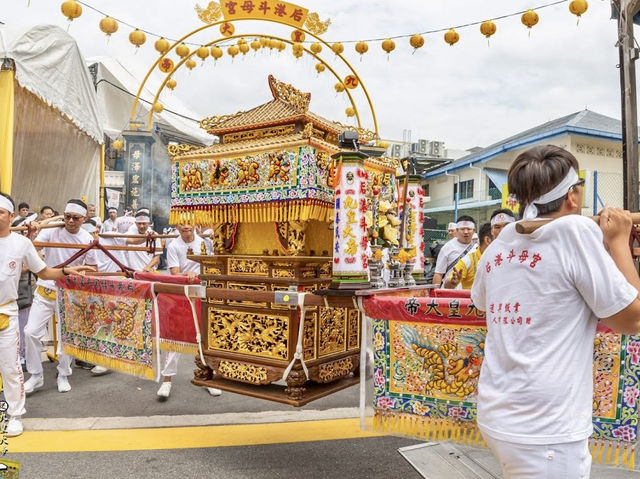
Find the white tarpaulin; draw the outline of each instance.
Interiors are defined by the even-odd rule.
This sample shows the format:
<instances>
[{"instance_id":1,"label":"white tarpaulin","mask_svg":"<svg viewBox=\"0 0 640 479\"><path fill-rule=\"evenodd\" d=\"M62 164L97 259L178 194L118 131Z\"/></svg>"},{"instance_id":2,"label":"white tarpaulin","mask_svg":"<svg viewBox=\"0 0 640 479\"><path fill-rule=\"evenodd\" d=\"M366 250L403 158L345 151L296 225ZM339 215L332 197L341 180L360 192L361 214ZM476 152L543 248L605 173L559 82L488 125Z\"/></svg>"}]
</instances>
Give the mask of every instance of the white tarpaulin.
<instances>
[{"instance_id":1,"label":"white tarpaulin","mask_svg":"<svg viewBox=\"0 0 640 479\"><path fill-rule=\"evenodd\" d=\"M37 26L17 28L6 26L0 26L0 58L8 57L14 60L16 68L15 76L19 85L35 95L47 104L63 114L82 131L99 143L103 143L103 131L99 116L94 85L86 68L84 60L74 39L61 28L53 25L35 25Z\"/></svg>"},{"instance_id":2,"label":"white tarpaulin","mask_svg":"<svg viewBox=\"0 0 640 479\"><path fill-rule=\"evenodd\" d=\"M135 95L140 87L145 72L139 71L137 74L118 60L110 57L91 57L86 60L89 66L97 64L97 94L105 133L114 139L120 135L122 131L128 129L130 117ZM188 106L181 101L176 94L165 88L158 101L164 105L164 111L159 114L154 114L154 121L168 125L185 136L200 144L209 145L213 142L213 136L199 127L198 115L190 110ZM141 99L138 103L134 119L141 122L146 126L150 105L161 82L161 77L155 71L150 76L141 94Z\"/></svg>"},{"instance_id":3,"label":"white tarpaulin","mask_svg":"<svg viewBox=\"0 0 640 479\"><path fill-rule=\"evenodd\" d=\"M40 25L19 29L4 26L0 27L0 57L12 59L15 65L14 122L11 193L16 201L27 201L33 209L47 204L61 211L68 199L84 197L91 203L96 203L98 199L100 160L100 145L103 141L103 132L99 116L94 86L82 56L74 39L58 26Z\"/></svg>"}]
</instances>

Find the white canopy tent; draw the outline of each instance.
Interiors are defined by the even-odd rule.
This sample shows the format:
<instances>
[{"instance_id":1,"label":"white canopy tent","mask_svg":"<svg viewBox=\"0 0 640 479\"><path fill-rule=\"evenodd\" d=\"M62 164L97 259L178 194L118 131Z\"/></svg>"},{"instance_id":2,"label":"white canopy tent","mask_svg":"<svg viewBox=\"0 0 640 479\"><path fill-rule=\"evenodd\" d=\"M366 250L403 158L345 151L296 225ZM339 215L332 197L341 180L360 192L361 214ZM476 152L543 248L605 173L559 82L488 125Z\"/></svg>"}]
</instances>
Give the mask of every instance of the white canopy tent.
<instances>
[{"instance_id":1,"label":"white canopy tent","mask_svg":"<svg viewBox=\"0 0 640 479\"><path fill-rule=\"evenodd\" d=\"M131 112L135 96L142 82L143 74L134 72L119 60L114 58L101 56L87 58L87 66L97 65L96 79L98 102L100 106L101 120L105 133L113 139L117 138L123 130L128 129ZM208 145L212 143L213 137L204 130L199 127L196 114L174 94L169 89L165 89L159 98L165 109L161 114L154 114L154 121L168 126L199 144ZM145 123L157 88L161 82L159 75L152 74L142 92L136 110L134 120Z\"/></svg>"},{"instance_id":2,"label":"white canopy tent","mask_svg":"<svg viewBox=\"0 0 640 479\"><path fill-rule=\"evenodd\" d=\"M74 39L61 28L50 24L18 28L0 26L0 59L3 59L0 74L0 187L17 201L27 201L33 208L47 204L60 210L69 198L86 198L89 203L97 203L99 196L101 145L103 141L103 130L94 86L81 53Z\"/></svg>"}]
</instances>

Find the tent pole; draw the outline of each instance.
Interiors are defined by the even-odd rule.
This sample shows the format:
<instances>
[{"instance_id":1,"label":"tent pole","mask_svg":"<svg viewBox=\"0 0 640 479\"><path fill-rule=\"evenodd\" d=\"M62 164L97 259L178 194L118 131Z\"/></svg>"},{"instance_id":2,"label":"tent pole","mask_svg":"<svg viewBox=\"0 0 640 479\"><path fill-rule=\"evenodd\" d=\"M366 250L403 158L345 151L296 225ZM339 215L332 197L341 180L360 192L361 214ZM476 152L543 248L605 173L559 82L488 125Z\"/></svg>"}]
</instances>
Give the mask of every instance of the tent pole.
<instances>
[{"instance_id":1,"label":"tent pole","mask_svg":"<svg viewBox=\"0 0 640 479\"><path fill-rule=\"evenodd\" d=\"M0 190L7 194L11 194L12 182L13 156L14 124L14 71L11 67L13 63L12 61L9 69L5 69L6 63L3 63L0 73Z\"/></svg>"}]
</instances>

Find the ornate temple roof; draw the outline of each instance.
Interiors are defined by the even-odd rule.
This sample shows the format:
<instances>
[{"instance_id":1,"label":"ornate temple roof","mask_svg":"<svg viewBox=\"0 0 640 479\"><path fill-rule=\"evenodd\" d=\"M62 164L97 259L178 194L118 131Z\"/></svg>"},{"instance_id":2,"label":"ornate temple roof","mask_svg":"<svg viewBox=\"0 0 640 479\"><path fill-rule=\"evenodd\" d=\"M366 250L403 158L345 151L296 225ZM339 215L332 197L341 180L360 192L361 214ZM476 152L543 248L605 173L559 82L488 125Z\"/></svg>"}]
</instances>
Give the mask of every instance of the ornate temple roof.
<instances>
[{"instance_id":1,"label":"ornate temple roof","mask_svg":"<svg viewBox=\"0 0 640 479\"><path fill-rule=\"evenodd\" d=\"M305 145L309 144L331 152L337 152L339 147L320 138L310 137L303 132L297 133L258 138L253 138L246 140L215 144L207 147L194 149L185 152L173 158L175 160L188 160L193 159L222 157L242 153L247 153L255 151L260 151L272 148L279 148Z\"/></svg>"},{"instance_id":2,"label":"ornate temple roof","mask_svg":"<svg viewBox=\"0 0 640 479\"><path fill-rule=\"evenodd\" d=\"M267 127L284 123L299 122L303 124L310 122L317 128L336 135L345 127L326 119L308 110L311 97L311 93L304 93L298 90L291 85L281 82L269 74L268 81L274 100L256 107L247 111L243 111L230 115L215 116L203 119L200 123L201 127L210 133L221 137L221 144L226 142L224 135L228 133Z\"/></svg>"}]
</instances>

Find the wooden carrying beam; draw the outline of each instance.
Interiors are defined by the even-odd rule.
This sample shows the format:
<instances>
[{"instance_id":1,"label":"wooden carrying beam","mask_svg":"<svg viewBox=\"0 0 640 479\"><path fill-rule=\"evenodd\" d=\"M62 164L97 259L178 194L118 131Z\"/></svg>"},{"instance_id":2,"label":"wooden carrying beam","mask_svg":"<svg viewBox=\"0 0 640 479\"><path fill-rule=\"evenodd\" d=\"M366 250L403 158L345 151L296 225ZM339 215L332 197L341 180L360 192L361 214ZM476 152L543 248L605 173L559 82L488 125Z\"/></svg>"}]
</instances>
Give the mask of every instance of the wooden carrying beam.
<instances>
[{"instance_id":1,"label":"wooden carrying beam","mask_svg":"<svg viewBox=\"0 0 640 479\"><path fill-rule=\"evenodd\" d=\"M60 248L83 249L90 245L88 244L59 243L53 242L44 242L34 241L33 243L36 248L42 248L46 247L55 248ZM101 245L104 249L109 250L136 251L143 251L148 252L150 248L142 246L135 246L113 245ZM156 252L161 252L161 250L157 248Z\"/></svg>"},{"instance_id":2,"label":"wooden carrying beam","mask_svg":"<svg viewBox=\"0 0 640 479\"><path fill-rule=\"evenodd\" d=\"M255 291L239 290L223 288L207 288L197 285L188 285L188 296L196 298L210 298L218 300L236 300L260 302L271 302L293 306L297 306L300 296L298 292L294 291ZM353 296L324 296L312 294L307 294L305 297L305 305L310 306L324 306L326 297L326 303L331 307L354 307ZM159 282L154 284L154 291L157 293L166 293L171 294L184 295L185 291L185 285L181 285Z\"/></svg>"},{"instance_id":3,"label":"wooden carrying beam","mask_svg":"<svg viewBox=\"0 0 640 479\"><path fill-rule=\"evenodd\" d=\"M550 219L542 219L544 220L532 221L521 221L516 224L516 231L521 234L529 234L535 231L542 226L547 224L554 220ZM633 224L640 224L640 212L632 213L631 212L631 216ZM600 216L590 216L589 218L595 221L599 224Z\"/></svg>"}]
</instances>

